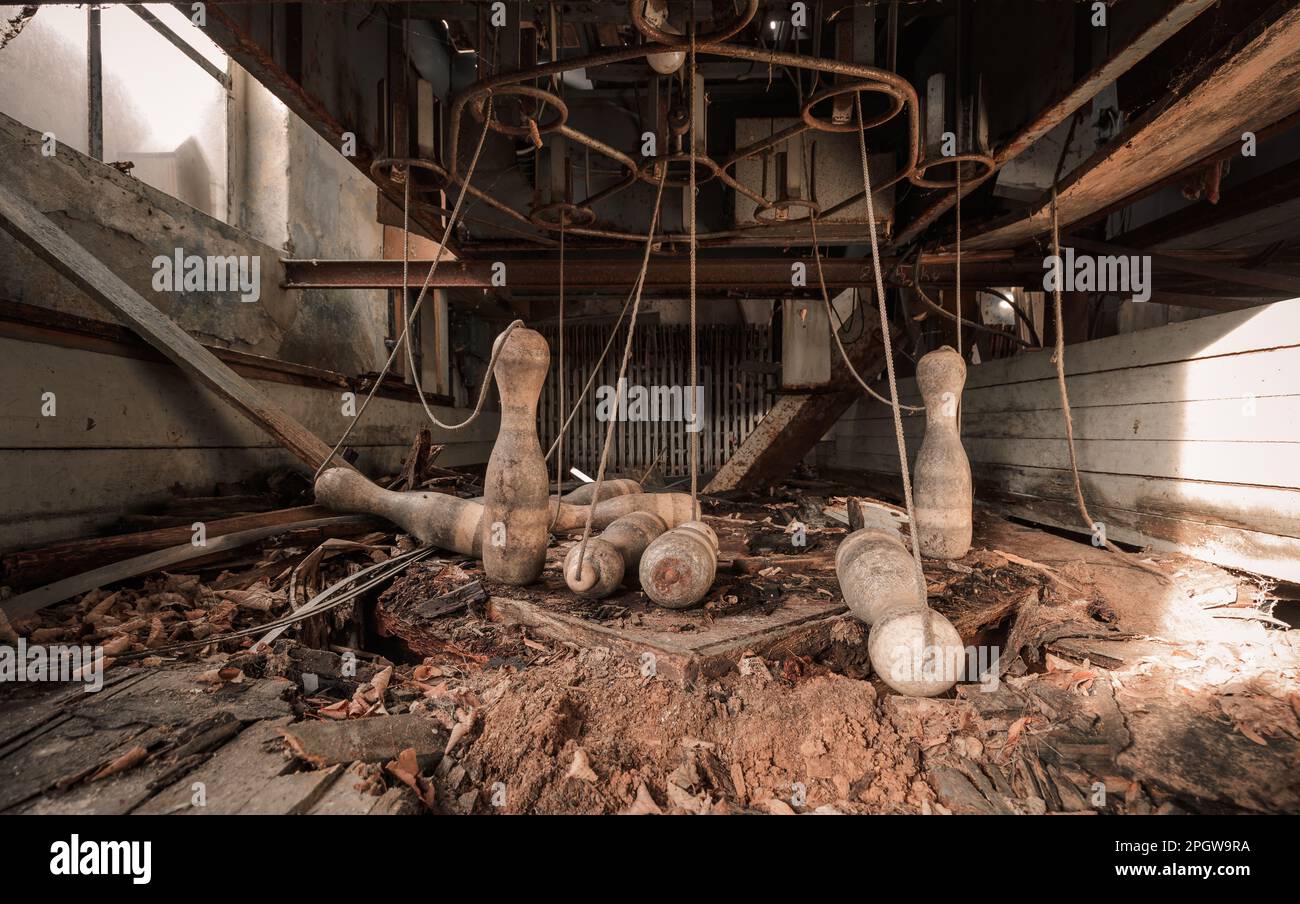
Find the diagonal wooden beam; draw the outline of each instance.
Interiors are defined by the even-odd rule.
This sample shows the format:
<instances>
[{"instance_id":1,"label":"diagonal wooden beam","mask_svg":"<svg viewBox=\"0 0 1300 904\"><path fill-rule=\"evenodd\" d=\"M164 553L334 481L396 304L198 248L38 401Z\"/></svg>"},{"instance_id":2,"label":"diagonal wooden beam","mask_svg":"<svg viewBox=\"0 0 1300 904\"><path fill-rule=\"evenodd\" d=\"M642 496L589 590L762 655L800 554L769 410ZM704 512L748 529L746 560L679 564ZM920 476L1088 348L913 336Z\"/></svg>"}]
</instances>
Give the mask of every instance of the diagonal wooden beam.
<instances>
[{"instance_id":1,"label":"diagonal wooden beam","mask_svg":"<svg viewBox=\"0 0 1300 904\"><path fill-rule=\"evenodd\" d=\"M1148 185L1184 168L1186 164L1240 142L1244 131L1257 131L1300 110L1300 5L1289 1L1277 4L1203 66L1179 93L1171 93L1072 173L1059 191L1059 218L1063 229L1144 189ZM1050 198L1044 197L1027 213L1008 222L990 224L984 231L963 236L963 249L1015 248L1050 229Z\"/></svg>"},{"instance_id":2,"label":"diagonal wooden beam","mask_svg":"<svg viewBox=\"0 0 1300 904\"><path fill-rule=\"evenodd\" d=\"M1213 4L1216 0L1179 0L1116 53L1078 82L1064 95L1050 105L994 153L994 173L1022 153L1091 100L1102 90L1128 71ZM916 238L930 225L955 206L957 194L955 189L935 201L900 230L894 244L905 244ZM982 185L985 179L962 186L961 197L965 197Z\"/></svg>"},{"instance_id":3,"label":"diagonal wooden beam","mask_svg":"<svg viewBox=\"0 0 1300 904\"><path fill-rule=\"evenodd\" d=\"M785 477L864 393L844 365L836 347L831 348L833 362L830 383L826 388L813 392L793 392L782 394L704 489L708 494L741 489L755 489ZM846 346L846 351L856 370L868 381L873 380L884 366L883 345L878 323L858 340ZM896 342L901 333L897 328L890 328Z\"/></svg>"},{"instance_id":4,"label":"diagonal wooden beam","mask_svg":"<svg viewBox=\"0 0 1300 904\"><path fill-rule=\"evenodd\" d=\"M331 447L277 406L261 392L228 367L167 316L132 289L98 259L24 199L5 186L0 186L0 226L99 304L123 319L124 323L196 381L218 394L269 434L314 471L331 456ZM340 457L334 463L350 467Z\"/></svg>"}]
</instances>

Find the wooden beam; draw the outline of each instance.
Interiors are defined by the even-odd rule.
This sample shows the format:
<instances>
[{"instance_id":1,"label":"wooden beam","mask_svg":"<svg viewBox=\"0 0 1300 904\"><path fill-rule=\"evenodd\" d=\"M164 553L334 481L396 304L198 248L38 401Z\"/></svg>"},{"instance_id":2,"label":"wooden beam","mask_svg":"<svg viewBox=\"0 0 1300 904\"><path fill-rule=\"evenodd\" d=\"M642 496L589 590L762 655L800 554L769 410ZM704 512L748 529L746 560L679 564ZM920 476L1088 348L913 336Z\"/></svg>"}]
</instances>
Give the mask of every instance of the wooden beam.
<instances>
[{"instance_id":1,"label":"wooden beam","mask_svg":"<svg viewBox=\"0 0 1300 904\"><path fill-rule=\"evenodd\" d=\"M1294 90L1300 79L1300 5L1290 2L1277 4L1205 64L1179 93L1169 92L1163 101L1141 116L1071 174L1059 191L1058 208L1062 229L1143 190L1146 186L1185 167L1187 163L1237 144L1245 131L1258 131L1300 110L1300 92ZM1050 198L1041 199L1028 213L1007 222L996 222L963 238L963 249L1014 248L1050 230Z\"/></svg>"},{"instance_id":2,"label":"wooden beam","mask_svg":"<svg viewBox=\"0 0 1300 904\"><path fill-rule=\"evenodd\" d=\"M1279 292L1295 297L1300 295L1300 276L1247 269L1208 261L1201 261L1171 254L1165 254L1072 236L1062 241L1062 246L1071 246L1099 255L1146 256L1158 267L1203 277L1207 279Z\"/></svg>"},{"instance_id":3,"label":"wooden beam","mask_svg":"<svg viewBox=\"0 0 1300 904\"><path fill-rule=\"evenodd\" d=\"M1128 71L1213 4L1215 0L1181 0L1171 5L1146 28L1100 66L1070 88L1068 92L1045 109L994 153L994 173L1022 153L1091 100L1102 90ZM937 200L900 230L895 240L898 245L907 244L956 204L957 192L953 190ZM961 194L964 198L983 184L986 179L963 184Z\"/></svg>"},{"instance_id":4,"label":"wooden beam","mask_svg":"<svg viewBox=\"0 0 1300 904\"><path fill-rule=\"evenodd\" d=\"M816 392L783 393L704 489L708 493L755 488L785 476L806 455L862 394L860 386L853 380L836 348L831 348L833 360L831 382L827 388ZM866 380L873 381L884 364L880 327L876 326L857 342L847 345L846 350L856 370ZM872 313L864 311L869 319Z\"/></svg>"},{"instance_id":5,"label":"wooden beam","mask_svg":"<svg viewBox=\"0 0 1300 904\"><path fill-rule=\"evenodd\" d=\"M217 358L167 316L133 290L99 260L25 200L7 188L0 185L0 226L89 296L119 317L145 340L196 381L209 388L266 431L313 471L331 457L331 447L286 413ZM340 456L334 463L348 466Z\"/></svg>"}]
</instances>

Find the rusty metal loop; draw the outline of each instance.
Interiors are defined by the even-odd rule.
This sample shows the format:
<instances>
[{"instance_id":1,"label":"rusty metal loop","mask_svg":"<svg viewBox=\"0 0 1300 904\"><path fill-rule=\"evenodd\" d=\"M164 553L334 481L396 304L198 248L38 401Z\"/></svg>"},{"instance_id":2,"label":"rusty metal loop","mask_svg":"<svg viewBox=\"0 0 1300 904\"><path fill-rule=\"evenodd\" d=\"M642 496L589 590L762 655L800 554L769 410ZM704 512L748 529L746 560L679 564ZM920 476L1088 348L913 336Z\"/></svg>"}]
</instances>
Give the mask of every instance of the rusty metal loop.
<instances>
[{"instance_id":1,"label":"rusty metal loop","mask_svg":"<svg viewBox=\"0 0 1300 904\"><path fill-rule=\"evenodd\" d=\"M647 0L629 0L628 5L630 18L633 25L647 40L654 41L673 47L685 47L690 45L692 37L663 30L652 23L644 16L643 10ZM737 34L750 24L757 13L759 5L758 0L746 0L746 5L732 20L712 31L695 35L696 45L724 41Z\"/></svg>"},{"instance_id":2,"label":"rusty metal loop","mask_svg":"<svg viewBox=\"0 0 1300 904\"><path fill-rule=\"evenodd\" d=\"M445 168L433 161L421 158L397 157L383 157L373 161L370 168L370 175L377 180L384 180L400 185L393 176L393 171L398 168L419 169L433 174L436 180L434 186L411 186L414 192L420 193L444 191L449 185L451 181Z\"/></svg>"},{"instance_id":3,"label":"rusty metal loop","mask_svg":"<svg viewBox=\"0 0 1300 904\"><path fill-rule=\"evenodd\" d=\"M498 105L502 97L528 97L554 108L554 115L544 122L536 122L536 129L538 133L552 132L562 128L567 121L569 112L566 103L556 94L533 86L521 84L509 84L491 89L471 104L471 111L478 121L482 123L484 102L488 95L492 95ZM514 126L503 122L495 115L490 127L498 133L514 137L528 137L533 134L532 129L525 125Z\"/></svg>"},{"instance_id":4,"label":"rusty metal loop","mask_svg":"<svg viewBox=\"0 0 1300 904\"><path fill-rule=\"evenodd\" d=\"M671 169L672 164L693 163L697 171L696 178L697 184L708 181L719 176L721 167L707 155L680 153L658 157L647 158L640 168L638 175L641 180L656 185L658 184L657 165L661 164ZM688 176L675 179L668 179L664 182L667 187L686 188L690 185Z\"/></svg>"},{"instance_id":5,"label":"rusty metal loop","mask_svg":"<svg viewBox=\"0 0 1300 904\"><path fill-rule=\"evenodd\" d=\"M987 155L972 153L919 161L908 178L913 184L922 188L953 188L957 187L956 170L959 166L962 171L962 181L971 184L984 180L992 174L996 165L993 159ZM927 170L944 165L954 165L954 178L946 180L929 179L924 176ZM977 165L983 169L974 176L965 173L966 164Z\"/></svg>"},{"instance_id":6,"label":"rusty metal loop","mask_svg":"<svg viewBox=\"0 0 1300 904\"><path fill-rule=\"evenodd\" d=\"M566 229L576 226L586 227L592 225L596 220L596 213L588 206L567 202L554 202L535 209L529 216L529 220L535 225L548 229L558 229L562 224Z\"/></svg>"},{"instance_id":7,"label":"rusty metal loop","mask_svg":"<svg viewBox=\"0 0 1300 904\"><path fill-rule=\"evenodd\" d=\"M819 217L821 213L820 206L810 199L790 198L778 200L765 207L761 205L757 206L753 214L755 222L766 226L771 225L787 225L807 221L813 217ZM805 216L794 218L782 218L779 214L783 211L788 211L794 207L808 211Z\"/></svg>"},{"instance_id":8,"label":"rusty metal loop","mask_svg":"<svg viewBox=\"0 0 1300 904\"><path fill-rule=\"evenodd\" d=\"M888 122L904 109L906 102L905 93L896 86L883 81L863 80L829 87L810 98L805 104L800 114L804 123L814 130L831 133L852 133L860 129L870 129ZM814 107L835 97L852 93L869 93L886 95L891 102L888 110L863 122L860 126L852 121L841 124L818 118L814 113Z\"/></svg>"}]
</instances>

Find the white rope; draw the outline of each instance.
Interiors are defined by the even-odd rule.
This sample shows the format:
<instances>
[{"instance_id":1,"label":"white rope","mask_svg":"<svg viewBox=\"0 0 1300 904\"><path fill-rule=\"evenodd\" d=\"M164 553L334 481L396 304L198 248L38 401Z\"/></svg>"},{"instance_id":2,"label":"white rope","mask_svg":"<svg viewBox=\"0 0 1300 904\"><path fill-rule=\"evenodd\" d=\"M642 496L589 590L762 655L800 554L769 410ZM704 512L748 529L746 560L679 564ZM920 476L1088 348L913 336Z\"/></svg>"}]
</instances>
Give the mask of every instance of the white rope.
<instances>
[{"instance_id":1,"label":"white rope","mask_svg":"<svg viewBox=\"0 0 1300 904\"><path fill-rule=\"evenodd\" d=\"M635 327L650 256L659 219L663 192L669 166L664 162L661 167L654 209L648 233L640 271L636 280L634 300L622 359L616 383L616 390L596 477L593 499L598 501L616 424L618 419L616 414L621 405L624 377L631 356ZM595 508L595 503L589 506L575 566L577 574L581 574L585 561L585 553L592 526Z\"/></svg>"},{"instance_id":2,"label":"white rope","mask_svg":"<svg viewBox=\"0 0 1300 904\"><path fill-rule=\"evenodd\" d=\"M698 504L699 447L698 442L701 412L695 409L695 402L699 397L696 388L698 383L697 344L697 223L695 145L696 129L695 112L699 106L695 94L696 88L696 55L694 9L692 4L692 17L689 74L691 86L690 96L691 108L688 137L690 154L689 163L689 261L690 375L690 397L692 401L692 416L695 420L694 429L687 425L690 455L690 492L693 502Z\"/></svg>"},{"instance_id":3,"label":"white rope","mask_svg":"<svg viewBox=\"0 0 1300 904\"><path fill-rule=\"evenodd\" d=\"M464 186L458 197L447 223L434 260L425 277L420 294L404 322L402 330L381 370L373 382L361 407L329 454L316 470L312 481L327 467L361 421L369 405L392 366L404 343L409 346L409 333L421 306L431 280L442 257L443 251L460 214L473 173L482 151L492 118L492 101L489 97L484 116L484 127L464 181ZM519 319L509 324L495 345L475 408L469 417L459 424L451 425L441 423L431 412L417 381L416 386L420 400L432 423L446 430L457 430L469 425L479 416L483 408L499 350L504 344L504 338L517 327L523 325ZM410 244L404 248L403 303L407 290L406 259ZM409 181L412 175L407 171L406 207L409 211Z\"/></svg>"},{"instance_id":4,"label":"white rope","mask_svg":"<svg viewBox=\"0 0 1300 904\"><path fill-rule=\"evenodd\" d=\"M899 457L905 504L910 524L909 532L912 554L919 566L921 561L908 462L900 408L886 304L882 271L880 265L873 196L869 171L869 160L866 147L860 94L854 93L859 126L858 132L868 214L869 231L874 277L876 286L886 366L890 391L891 408Z\"/></svg>"}]
</instances>

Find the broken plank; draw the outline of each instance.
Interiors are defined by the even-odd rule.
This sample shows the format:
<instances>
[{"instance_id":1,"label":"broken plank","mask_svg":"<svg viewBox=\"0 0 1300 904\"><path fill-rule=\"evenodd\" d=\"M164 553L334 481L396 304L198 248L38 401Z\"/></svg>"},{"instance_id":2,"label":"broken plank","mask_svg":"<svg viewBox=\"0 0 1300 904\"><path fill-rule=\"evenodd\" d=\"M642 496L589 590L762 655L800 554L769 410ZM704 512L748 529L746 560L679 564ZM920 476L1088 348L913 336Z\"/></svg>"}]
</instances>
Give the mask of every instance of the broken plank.
<instances>
[{"instance_id":1,"label":"broken plank","mask_svg":"<svg viewBox=\"0 0 1300 904\"><path fill-rule=\"evenodd\" d=\"M304 815L323 798L343 773L342 765L316 771L293 773L277 776L270 781L239 811L240 815Z\"/></svg>"},{"instance_id":2,"label":"broken plank","mask_svg":"<svg viewBox=\"0 0 1300 904\"><path fill-rule=\"evenodd\" d=\"M160 550L190 542L194 531L187 525L62 542L24 551L9 553L0 558L0 583L18 589L49 582L72 571L84 571L112 562ZM210 539L246 530L282 525L293 525L334 515L325 507L312 505L221 519L205 522L206 535Z\"/></svg>"},{"instance_id":3,"label":"broken plank","mask_svg":"<svg viewBox=\"0 0 1300 904\"><path fill-rule=\"evenodd\" d=\"M422 715L408 713L339 721L302 722L285 728L283 733L290 751L297 757L319 768L355 762L384 762L395 758L403 749L414 748L419 756L440 752L446 747L448 732L442 725Z\"/></svg>"},{"instance_id":4,"label":"broken plank","mask_svg":"<svg viewBox=\"0 0 1300 904\"><path fill-rule=\"evenodd\" d=\"M111 564L43 586L3 601L0 607L10 617L23 616L71 597L109 584L183 564L188 564L294 529L333 527L354 524L361 516L343 515L241 531L210 539L205 546L195 546L190 542Z\"/></svg>"},{"instance_id":5,"label":"broken plank","mask_svg":"<svg viewBox=\"0 0 1300 904\"><path fill-rule=\"evenodd\" d=\"M0 226L89 296L125 321L135 332L195 380L217 393L265 430L314 471L332 457L332 448L273 403L270 399L223 363L168 317L129 286L96 257L43 215L38 209L5 186L0 186ZM337 466L352 467L340 457L333 460Z\"/></svg>"}]
</instances>

